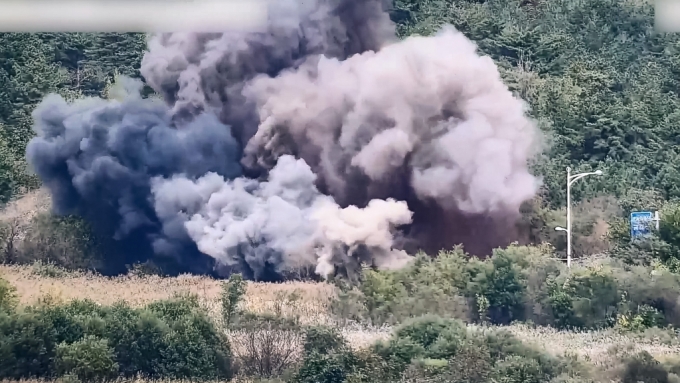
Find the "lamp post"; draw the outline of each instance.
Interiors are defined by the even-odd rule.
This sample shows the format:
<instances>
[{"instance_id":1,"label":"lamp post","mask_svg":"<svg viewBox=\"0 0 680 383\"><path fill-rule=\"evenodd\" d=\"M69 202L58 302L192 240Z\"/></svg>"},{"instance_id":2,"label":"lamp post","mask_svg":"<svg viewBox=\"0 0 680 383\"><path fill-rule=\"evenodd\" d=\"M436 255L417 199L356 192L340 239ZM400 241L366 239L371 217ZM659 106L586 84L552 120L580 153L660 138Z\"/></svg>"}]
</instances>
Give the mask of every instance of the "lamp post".
<instances>
[{"instance_id":1,"label":"lamp post","mask_svg":"<svg viewBox=\"0 0 680 383\"><path fill-rule=\"evenodd\" d=\"M572 236L571 227L571 194L570 190L573 183L580 179L590 175L596 175L600 176L604 173L600 170L590 172L580 173L575 175L571 175L571 168L567 166L567 228L557 227L554 229L557 231L565 231L567 236L567 265L569 269L571 266L571 234Z\"/></svg>"}]
</instances>

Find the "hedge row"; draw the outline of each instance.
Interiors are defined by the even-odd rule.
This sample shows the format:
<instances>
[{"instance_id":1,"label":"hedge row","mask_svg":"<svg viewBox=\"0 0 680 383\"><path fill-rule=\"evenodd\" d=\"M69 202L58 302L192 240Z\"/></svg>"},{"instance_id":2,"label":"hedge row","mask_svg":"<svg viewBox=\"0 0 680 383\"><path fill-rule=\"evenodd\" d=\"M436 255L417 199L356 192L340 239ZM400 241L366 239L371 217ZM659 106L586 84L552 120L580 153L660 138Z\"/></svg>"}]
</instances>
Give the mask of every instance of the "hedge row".
<instances>
[{"instance_id":1,"label":"hedge row","mask_svg":"<svg viewBox=\"0 0 680 383\"><path fill-rule=\"evenodd\" d=\"M64 305L43 305L16 310L10 303L0 310L0 379L53 378L68 375L83 381L100 381L118 377L145 376L151 378L189 378L194 380L231 379L231 354L228 340L200 308L196 299L188 296L155 302L144 308L137 309L122 303L107 307L86 300L74 301Z\"/></svg>"}]
</instances>

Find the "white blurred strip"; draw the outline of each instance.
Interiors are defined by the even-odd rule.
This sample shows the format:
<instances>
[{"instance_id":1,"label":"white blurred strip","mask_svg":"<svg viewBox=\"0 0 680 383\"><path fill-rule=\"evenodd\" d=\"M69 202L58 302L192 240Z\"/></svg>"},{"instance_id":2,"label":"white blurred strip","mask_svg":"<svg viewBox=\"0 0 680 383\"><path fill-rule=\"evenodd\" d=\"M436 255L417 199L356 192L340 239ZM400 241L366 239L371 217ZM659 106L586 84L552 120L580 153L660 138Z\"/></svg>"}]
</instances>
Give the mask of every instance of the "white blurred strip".
<instances>
[{"instance_id":1,"label":"white blurred strip","mask_svg":"<svg viewBox=\"0 0 680 383\"><path fill-rule=\"evenodd\" d=\"M166 32L223 32L231 30L258 29L264 25L267 15L266 3L260 0L36 0L0 0L0 32Z\"/></svg>"},{"instance_id":2,"label":"white blurred strip","mask_svg":"<svg viewBox=\"0 0 680 383\"><path fill-rule=\"evenodd\" d=\"M680 0L655 0L655 29L660 32L680 32Z\"/></svg>"}]
</instances>

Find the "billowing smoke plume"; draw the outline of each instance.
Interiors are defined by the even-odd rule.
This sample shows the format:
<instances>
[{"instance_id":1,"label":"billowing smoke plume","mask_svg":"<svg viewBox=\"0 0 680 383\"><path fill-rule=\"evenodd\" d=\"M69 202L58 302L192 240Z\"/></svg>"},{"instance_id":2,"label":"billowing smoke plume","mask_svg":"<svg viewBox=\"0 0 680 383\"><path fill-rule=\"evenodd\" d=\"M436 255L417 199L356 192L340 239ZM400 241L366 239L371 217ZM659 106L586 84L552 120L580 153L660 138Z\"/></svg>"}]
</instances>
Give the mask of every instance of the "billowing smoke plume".
<instances>
[{"instance_id":1,"label":"billowing smoke plume","mask_svg":"<svg viewBox=\"0 0 680 383\"><path fill-rule=\"evenodd\" d=\"M315 265L317 274L326 276L334 271L334 264L373 260L379 267L397 266L408 257L403 251L393 249L391 229L395 226L411 223L411 213L405 203L392 200L372 200L363 210L356 207L340 208L331 197L319 193L314 184L316 176L305 162L286 155L279 158L277 165L270 171L268 181L262 182L246 178L237 178L231 182L212 172L194 181L182 176L176 176L169 180L156 177L151 183L158 217L172 219L179 211L184 212L185 226L190 236L197 244L200 251L217 259L223 266L243 266L243 262L255 271L255 277L261 280L258 270L264 270L267 264L278 265L280 270L296 270Z\"/></svg>"},{"instance_id":2,"label":"billowing smoke plume","mask_svg":"<svg viewBox=\"0 0 680 383\"><path fill-rule=\"evenodd\" d=\"M355 268L363 262L379 267L400 267L408 257L405 251L434 251L460 243L478 256L518 238L514 228L520 204L534 195L539 182L527 171L527 162L537 148L538 131L525 115L524 104L507 90L492 59L478 55L474 44L450 27L433 36L397 40L384 3L376 0L284 0L271 3L269 24L261 31L214 34L166 34L153 37L140 69L147 83L163 96L165 103L139 97L139 83L125 84L119 100L89 99L70 104L52 95L34 112L38 137L29 144L28 159L54 195L57 212L82 214L100 233L112 235L125 262L151 257L183 271L238 271L259 280L279 279L304 268L322 275Z\"/></svg>"}]
</instances>

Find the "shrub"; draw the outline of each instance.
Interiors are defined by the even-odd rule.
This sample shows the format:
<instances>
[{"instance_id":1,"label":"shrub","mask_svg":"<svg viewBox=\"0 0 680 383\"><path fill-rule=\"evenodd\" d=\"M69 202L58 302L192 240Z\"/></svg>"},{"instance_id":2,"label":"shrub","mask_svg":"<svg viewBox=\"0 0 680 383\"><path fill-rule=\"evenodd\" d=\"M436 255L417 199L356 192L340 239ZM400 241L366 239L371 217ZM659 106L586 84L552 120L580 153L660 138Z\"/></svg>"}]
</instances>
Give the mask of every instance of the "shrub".
<instances>
[{"instance_id":1,"label":"shrub","mask_svg":"<svg viewBox=\"0 0 680 383\"><path fill-rule=\"evenodd\" d=\"M521 356L514 355L508 357L497 364L494 374L497 377L497 381L501 383L542 383L548 381L550 378L543 369L537 360L528 358Z\"/></svg>"},{"instance_id":2,"label":"shrub","mask_svg":"<svg viewBox=\"0 0 680 383\"><path fill-rule=\"evenodd\" d=\"M70 374L83 381L102 381L107 380L115 376L118 371L118 365L114 360L114 354L112 349L108 345L106 339L102 339L89 335L82 339L73 343L63 343L58 346L56 350L55 368L59 375L63 375Z\"/></svg>"},{"instance_id":3,"label":"shrub","mask_svg":"<svg viewBox=\"0 0 680 383\"><path fill-rule=\"evenodd\" d=\"M89 300L75 300L63 305L40 307L36 312L40 313L41 317L50 322L54 328L57 342L60 343L64 342L71 343L78 341L86 335L94 335L100 337L105 337L106 333L106 322L103 317L106 313L101 306L94 302Z\"/></svg>"},{"instance_id":4,"label":"shrub","mask_svg":"<svg viewBox=\"0 0 680 383\"><path fill-rule=\"evenodd\" d=\"M170 323L170 331L158 346L160 353L160 358L154 361L162 373L160 375L165 378L203 380L231 379L232 375L232 355L230 345L226 335L221 333L204 313L194 312L184 317Z\"/></svg>"},{"instance_id":5,"label":"shrub","mask_svg":"<svg viewBox=\"0 0 680 383\"><path fill-rule=\"evenodd\" d=\"M6 280L0 276L0 312L12 312L16 307L18 303L18 296L16 292L16 288L12 285Z\"/></svg>"},{"instance_id":6,"label":"shrub","mask_svg":"<svg viewBox=\"0 0 680 383\"><path fill-rule=\"evenodd\" d=\"M356 379L362 375L361 372L357 374L357 370L361 364L347 344L345 340L338 335L333 329L320 327L312 327L307 329L305 336L305 341L303 346L304 352L304 357L300 367L291 380L295 383L336 383L345 382L349 376L354 375Z\"/></svg>"},{"instance_id":7,"label":"shrub","mask_svg":"<svg viewBox=\"0 0 680 383\"><path fill-rule=\"evenodd\" d=\"M672 324L676 326L680 325L680 288L680 275L672 273L662 268L654 269L648 267L634 266L625 271L619 271L615 275L618 284L625 293L625 299L621 303L626 306L622 308L623 313L633 317L639 315L643 316L644 326L649 327L656 325Z\"/></svg>"},{"instance_id":8,"label":"shrub","mask_svg":"<svg viewBox=\"0 0 680 383\"><path fill-rule=\"evenodd\" d=\"M613 325L617 307L620 297L616 281L610 268L602 267L591 267L582 269L574 269L564 282L564 290L572 300L573 314L571 325L575 327L596 328L608 327Z\"/></svg>"},{"instance_id":9,"label":"shrub","mask_svg":"<svg viewBox=\"0 0 680 383\"><path fill-rule=\"evenodd\" d=\"M449 361L449 371L446 372L447 381L453 383L481 383L486 382L490 379L492 370L491 357L488 348L484 343L473 340L465 340L458 348L454 356Z\"/></svg>"},{"instance_id":10,"label":"shrub","mask_svg":"<svg viewBox=\"0 0 680 383\"><path fill-rule=\"evenodd\" d=\"M323 354L335 351L346 347L346 341L337 330L337 329L325 326L311 326L305 331L303 348L305 353L309 354L315 352Z\"/></svg>"},{"instance_id":11,"label":"shrub","mask_svg":"<svg viewBox=\"0 0 680 383\"><path fill-rule=\"evenodd\" d=\"M624 383L636 383L640 382L651 383L668 383L669 379L669 373L665 368L646 351L642 351L628 360L625 365L621 380Z\"/></svg>"},{"instance_id":12,"label":"shrub","mask_svg":"<svg viewBox=\"0 0 680 383\"><path fill-rule=\"evenodd\" d=\"M176 321L188 316L197 311L201 310L198 296L194 294L184 294L180 293L175 295L170 299L156 301L147 305L147 309L156 314L165 321Z\"/></svg>"},{"instance_id":13,"label":"shrub","mask_svg":"<svg viewBox=\"0 0 680 383\"><path fill-rule=\"evenodd\" d=\"M372 351L383 359L386 365L387 374L393 378L398 378L406 369L414 359L425 357L426 352L425 348L412 339L407 337L403 338L397 337L393 337L386 342L379 342L372 346Z\"/></svg>"},{"instance_id":14,"label":"shrub","mask_svg":"<svg viewBox=\"0 0 680 383\"><path fill-rule=\"evenodd\" d=\"M17 261L29 264L39 261L68 269L92 269L100 266L101 262L100 244L87 223L80 218L71 216L61 217L55 217L48 213L36 215L30 224L23 240L20 244Z\"/></svg>"},{"instance_id":15,"label":"shrub","mask_svg":"<svg viewBox=\"0 0 680 383\"><path fill-rule=\"evenodd\" d=\"M453 327L459 328L464 327L459 321L451 319L444 319L440 317L432 315L428 315L420 318L410 320L395 330L395 336L398 338L409 338L421 346L425 349L430 348L439 338L444 331Z\"/></svg>"},{"instance_id":16,"label":"shrub","mask_svg":"<svg viewBox=\"0 0 680 383\"><path fill-rule=\"evenodd\" d=\"M428 353L428 357L438 359L448 359L455 356L458 357L461 350L468 346L472 347L473 346L468 336L468 329L460 322L456 322L442 331L437 339L429 348Z\"/></svg>"},{"instance_id":17,"label":"shrub","mask_svg":"<svg viewBox=\"0 0 680 383\"><path fill-rule=\"evenodd\" d=\"M352 368L351 363L347 362L352 359L349 351L339 353L321 354L315 352L306 355L301 366L292 379L293 383L344 383Z\"/></svg>"},{"instance_id":18,"label":"shrub","mask_svg":"<svg viewBox=\"0 0 680 383\"><path fill-rule=\"evenodd\" d=\"M220 299L221 304L223 321L225 326L229 326L236 318L237 314L239 313L238 308L239 303L241 302L246 292L246 283L240 274L232 274L227 281L222 284L222 291Z\"/></svg>"},{"instance_id":19,"label":"shrub","mask_svg":"<svg viewBox=\"0 0 680 383\"><path fill-rule=\"evenodd\" d=\"M21 312L12 314L0 314L0 362L0 379L17 379L33 377L45 377L51 374L51 363L54 358L57 340L56 333L52 323L38 313L32 312Z\"/></svg>"},{"instance_id":20,"label":"shrub","mask_svg":"<svg viewBox=\"0 0 680 383\"><path fill-rule=\"evenodd\" d=\"M227 339L221 334L205 314L199 311L185 312L183 316L174 316L186 302L177 301L163 304L156 303L144 310L135 310L123 305L113 307L107 317L107 336L114 350L123 375L132 376L139 374L154 378L163 377L205 379L222 378L231 376L231 353Z\"/></svg>"},{"instance_id":21,"label":"shrub","mask_svg":"<svg viewBox=\"0 0 680 383\"><path fill-rule=\"evenodd\" d=\"M254 326L243 327L231 334L231 340L234 347L234 354L238 362L239 372L247 376L253 376L269 378L279 376L296 364L301 356L303 347L303 338L300 330L289 326L278 326L277 321L255 322Z\"/></svg>"},{"instance_id":22,"label":"shrub","mask_svg":"<svg viewBox=\"0 0 680 383\"><path fill-rule=\"evenodd\" d=\"M492 257L490 262L480 263L476 272L476 277L471 281L472 285L471 293L483 296L488 300L488 316L491 322L497 324L507 324L515 320L519 320L523 319L524 309L525 289L518 266L514 263L511 257L505 251L497 250Z\"/></svg>"},{"instance_id":23,"label":"shrub","mask_svg":"<svg viewBox=\"0 0 680 383\"><path fill-rule=\"evenodd\" d=\"M564 285L557 282L553 279L552 279L547 282L549 294L547 300L552 313L552 324L558 328L563 329L580 326L575 314L573 304L573 299L569 292L565 289Z\"/></svg>"},{"instance_id":24,"label":"shrub","mask_svg":"<svg viewBox=\"0 0 680 383\"><path fill-rule=\"evenodd\" d=\"M32 273L37 276L45 277L50 278L58 278L66 276L69 272L67 270L51 262L45 262L38 260L33 264L32 269Z\"/></svg>"},{"instance_id":25,"label":"shrub","mask_svg":"<svg viewBox=\"0 0 680 383\"><path fill-rule=\"evenodd\" d=\"M144 309L134 309L122 303L107 307L88 301L74 301L64 305L53 305L29 308L21 312L0 315L0 378L48 377L57 373L69 375L73 378L91 380L82 376L97 376L103 380L112 365L105 361L109 356L118 374L127 377L140 375L152 378L205 379L227 379L231 377L231 351L226 336L220 332L192 297L176 297L166 301L155 302Z\"/></svg>"}]
</instances>

